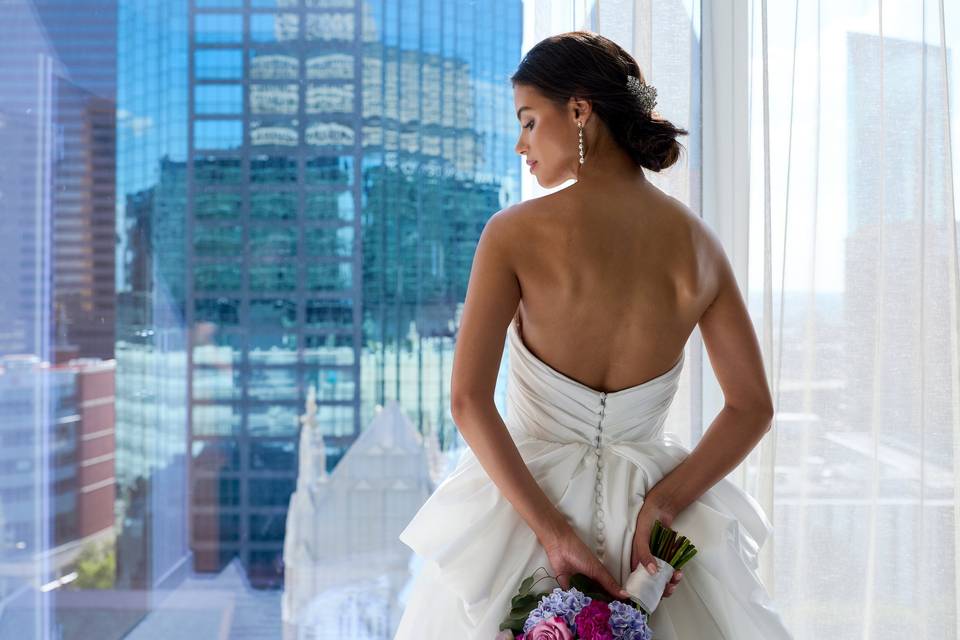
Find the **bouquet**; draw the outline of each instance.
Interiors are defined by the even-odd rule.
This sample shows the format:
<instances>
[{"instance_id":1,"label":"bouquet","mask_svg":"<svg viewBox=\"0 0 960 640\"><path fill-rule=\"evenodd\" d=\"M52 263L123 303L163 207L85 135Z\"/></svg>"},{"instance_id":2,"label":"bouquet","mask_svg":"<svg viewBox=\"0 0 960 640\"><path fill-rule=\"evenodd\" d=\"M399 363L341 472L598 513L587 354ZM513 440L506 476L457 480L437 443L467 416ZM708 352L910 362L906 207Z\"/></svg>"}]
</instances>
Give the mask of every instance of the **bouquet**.
<instances>
[{"instance_id":1,"label":"bouquet","mask_svg":"<svg viewBox=\"0 0 960 640\"><path fill-rule=\"evenodd\" d=\"M518 593L512 598L510 611L500 624L497 640L651 640L652 632L648 623L649 617L660 601L664 588L675 570L679 569L696 554L696 549L688 539L656 521L651 532L650 548L661 570L652 577L642 565L628 577L624 588L631 596L627 599L613 599L597 581L580 573L572 575L569 589L554 588L551 592L533 592L534 585L545 577L557 578L548 574L534 581L539 569L522 581Z\"/></svg>"}]
</instances>

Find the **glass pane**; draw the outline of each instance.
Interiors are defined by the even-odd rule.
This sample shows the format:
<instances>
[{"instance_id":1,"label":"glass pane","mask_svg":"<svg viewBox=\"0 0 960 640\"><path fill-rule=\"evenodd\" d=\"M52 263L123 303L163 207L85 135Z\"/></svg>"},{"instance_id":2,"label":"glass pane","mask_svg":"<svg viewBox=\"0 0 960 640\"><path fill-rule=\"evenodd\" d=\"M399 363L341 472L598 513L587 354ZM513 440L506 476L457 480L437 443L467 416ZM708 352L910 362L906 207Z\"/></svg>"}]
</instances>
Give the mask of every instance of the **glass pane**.
<instances>
[{"instance_id":1,"label":"glass pane","mask_svg":"<svg viewBox=\"0 0 960 640\"><path fill-rule=\"evenodd\" d=\"M198 291L235 290L241 288L242 284L241 268L239 264L197 264L194 268L194 289Z\"/></svg>"},{"instance_id":2,"label":"glass pane","mask_svg":"<svg viewBox=\"0 0 960 640\"><path fill-rule=\"evenodd\" d=\"M319 335L304 335L304 362L312 364L325 364L352 365L354 361L353 335L349 334L338 334L331 333Z\"/></svg>"},{"instance_id":3,"label":"glass pane","mask_svg":"<svg viewBox=\"0 0 960 640\"><path fill-rule=\"evenodd\" d=\"M307 300L306 305L306 326L317 329L332 329L353 327L353 299L325 299L323 300Z\"/></svg>"},{"instance_id":4,"label":"glass pane","mask_svg":"<svg viewBox=\"0 0 960 640\"><path fill-rule=\"evenodd\" d=\"M236 299L231 299L220 298L216 299L197 299L195 302L195 313L194 317L197 322L201 321L227 325L236 325L239 321L239 312L240 302Z\"/></svg>"},{"instance_id":5,"label":"glass pane","mask_svg":"<svg viewBox=\"0 0 960 640\"><path fill-rule=\"evenodd\" d=\"M250 251L252 256L295 256L297 252L297 244L298 230L290 227L260 226L251 227L250 244Z\"/></svg>"},{"instance_id":6,"label":"glass pane","mask_svg":"<svg viewBox=\"0 0 960 640\"><path fill-rule=\"evenodd\" d=\"M258 470L262 469L286 471L297 468L296 446L292 440L267 441L259 441L255 440L250 442L250 468Z\"/></svg>"},{"instance_id":7,"label":"glass pane","mask_svg":"<svg viewBox=\"0 0 960 640\"><path fill-rule=\"evenodd\" d=\"M241 180L241 162L239 158L229 158L214 156L196 156L194 160L194 182L199 186L210 184L214 185L225 184L239 184Z\"/></svg>"},{"instance_id":8,"label":"glass pane","mask_svg":"<svg viewBox=\"0 0 960 640\"><path fill-rule=\"evenodd\" d=\"M296 436L299 430L299 413L294 405L271 405L251 404L248 411L248 431L251 436Z\"/></svg>"},{"instance_id":9,"label":"glass pane","mask_svg":"<svg viewBox=\"0 0 960 640\"><path fill-rule=\"evenodd\" d=\"M306 198L305 217L310 220L332 220L353 221L355 213L353 193L349 191L323 191L308 193Z\"/></svg>"},{"instance_id":10,"label":"glass pane","mask_svg":"<svg viewBox=\"0 0 960 640\"><path fill-rule=\"evenodd\" d=\"M353 156L318 156L306 160L306 182L312 184L353 184Z\"/></svg>"},{"instance_id":11,"label":"glass pane","mask_svg":"<svg viewBox=\"0 0 960 640\"><path fill-rule=\"evenodd\" d=\"M259 515L255 514L250 517L250 536L252 541L259 542L267 542L271 541L280 542L284 541L286 520L284 516L277 514L269 514Z\"/></svg>"},{"instance_id":12,"label":"glass pane","mask_svg":"<svg viewBox=\"0 0 960 640\"><path fill-rule=\"evenodd\" d=\"M295 367L252 367L250 371L250 377L248 389L248 395L251 400L267 401L296 400L298 396L298 386L297 371Z\"/></svg>"},{"instance_id":13,"label":"glass pane","mask_svg":"<svg viewBox=\"0 0 960 640\"><path fill-rule=\"evenodd\" d=\"M215 85L196 85L194 93L195 104L194 109L197 114L241 114L243 110L243 94L241 85L227 85L217 84Z\"/></svg>"},{"instance_id":14,"label":"glass pane","mask_svg":"<svg viewBox=\"0 0 960 640\"><path fill-rule=\"evenodd\" d=\"M276 299L255 299L250 301L250 323L257 325L259 331L271 326L280 327L293 327L296 322L296 303L290 300Z\"/></svg>"},{"instance_id":15,"label":"glass pane","mask_svg":"<svg viewBox=\"0 0 960 640\"><path fill-rule=\"evenodd\" d=\"M200 49L195 51L194 57L195 61L195 72L198 80L207 79L238 79L242 77L243 66L242 61L242 53L240 49Z\"/></svg>"},{"instance_id":16,"label":"glass pane","mask_svg":"<svg viewBox=\"0 0 960 640\"><path fill-rule=\"evenodd\" d=\"M235 257L242 254L243 228L237 225L198 225L194 229L193 247L196 256L218 257Z\"/></svg>"},{"instance_id":17,"label":"glass pane","mask_svg":"<svg viewBox=\"0 0 960 640\"><path fill-rule=\"evenodd\" d=\"M197 440L192 443L192 453L195 469L203 471L235 471L240 469L239 444L236 440L220 439L211 440Z\"/></svg>"},{"instance_id":18,"label":"glass pane","mask_svg":"<svg viewBox=\"0 0 960 640\"><path fill-rule=\"evenodd\" d=\"M243 126L241 120L199 120L194 122L194 146L198 149L212 149L225 150L236 149L242 146Z\"/></svg>"},{"instance_id":19,"label":"glass pane","mask_svg":"<svg viewBox=\"0 0 960 640\"><path fill-rule=\"evenodd\" d=\"M257 292L274 291L292 291L296 289L296 264L279 264L255 265L250 267L250 289Z\"/></svg>"},{"instance_id":20,"label":"glass pane","mask_svg":"<svg viewBox=\"0 0 960 640\"><path fill-rule=\"evenodd\" d=\"M250 36L252 41L260 43L295 41L299 36L299 15L292 13L271 14L255 13L250 16Z\"/></svg>"},{"instance_id":21,"label":"glass pane","mask_svg":"<svg viewBox=\"0 0 960 640\"><path fill-rule=\"evenodd\" d=\"M242 392L242 383L239 369L221 368L195 367L192 379L193 400L208 400L219 401L240 399Z\"/></svg>"},{"instance_id":22,"label":"glass pane","mask_svg":"<svg viewBox=\"0 0 960 640\"><path fill-rule=\"evenodd\" d=\"M251 218L255 220L284 221L297 219L297 194L293 192L256 191L251 194L250 211Z\"/></svg>"},{"instance_id":23,"label":"glass pane","mask_svg":"<svg viewBox=\"0 0 960 640\"><path fill-rule=\"evenodd\" d=\"M348 80L354 78L354 66L355 58L351 54L336 52L330 52L306 57L306 77L310 79L319 79Z\"/></svg>"},{"instance_id":24,"label":"glass pane","mask_svg":"<svg viewBox=\"0 0 960 640\"><path fill-rule=\"evenodd\" d=\"M242 17L238 14L196 14L195 19L195 38L197 43L242 43Z\"/></svg>"},{"instance_id":25,"label":"glass pane","mask_svg":"<svg viewBox=\"0 0 960 640\"><path fill-rule=\"evenodd\" d=\"M257 506L286 506L289 502L289 498L295 487L295 481L291 478L256 478L248 481L251 504Z\"/></svg>"},{"instance_id":26,"label":"glass pane","mask_svg":"<svg viewBox=\"0 0 960 640\"><path fill-rule=\"evenodd\" d=\"M338 227L308 228L305 232L307 254L311 256L338 256L349 257L353 254L354 231L353 226L336 226Z\"/></svg>"},{"instance_id":27,"label":"glass pane","mask_svg":"<svg viewBox=\"0 0 960 640\"><path fill-rule=\"evenodd\" d=\"M250 336L249 360L251 364L288 365L297 364L297 335L292 333L276 333L265 331L259 331L254 335Z\"/></svg>"},{"instance_id":28,"label":"glass pane","mask_svg":"<svg viewBox=\"0 0 960 640\"><path fill-rule=\"evenodd\" d=\"M299 86L295 84L251 84L250 89L250 110L252 114L297 114L299 106Z\"/></svg>"},{"instance_id":29,"label":"glass pane","mask_svg":"<svg viewBox=\"0 0 960 640\"><path fill-rule=\"evenodd\" d=\"M242 199L239 194L227 192L206 191L194 194L194 217L199 220L226 220L239 218L242 204Z\"/></svg>"},{"instance_id":30,"label":"glass pane","mask_svg":"<svg viewBox=\"0 0 960 640\"><path fill-rule=\"evenodd\" d=\"M304 371L304 389L309 388L312 384L316 389L318 402L323 401L353 401L356 388L353 367L334 367L316 368L312 367Z\"/></svg>"},{"instance_id":31,"label":"glass pane","mask_svg":"<svg viewBox=\"0 0 960 640\"><path fill-rule=\"evenodd\" d=\"M192 427L194 435L205 436L235 436L241 432L242 425L240 408L230 404L195 404L192 408Z\"/></svg>"},{"instance_id":32,"label":"glass pane","mask_svg":"<svg viewBox=\"0 0 960 640\"><path fill-rule=\"evenodd\" d=\"M354 93L352 84L344 84L332 85L313 83L308 83L306 97L306 113L310 114L323 113L352 113L354 109Z\"/></svg>"},{"instance_id":33,"label":"glass pane","mask_svg":"<svg viewBox=\"0 0 960 640\"><path fill-rule=\"evenodd\" d=\"M280 183L297 182L297 162L295 158L280 156L270 156L259 155L251 157L251 183Z\"/></svg>"},{"instance_id":34,"label":"glass pane","mask_svg":"<svg viewBox=\"0 0 960 640\"><path fill-rule=\"evenodd\" d=\"M310 264L307 271L307 289L311 290L334 291L349 291L352 286L352 264L348 262L331 262L333 263Z\"/></svg>"},{"instance_id":35,"label":"glass pane","mask_svg":"<svg viewBox=\"0 0 960 640\"><path fill-rule=\"evenodd\" d=\"M300 75L299 60L297 56L290 53L256 49L250 49L250 78L271 80L280 79L289 79L298 80Z\"/></svg>"},{"instance_id":36,"label":"glass pane","mask_svg":"<svg viewBox=\"0 0 960 640\"><path fill-rule=\"evenodd\" d=\"M344 43L354 41L354 12L334 12L319 14L306 14L306 31L305 36L307 40Z\"/></svg>"}]
</instances>

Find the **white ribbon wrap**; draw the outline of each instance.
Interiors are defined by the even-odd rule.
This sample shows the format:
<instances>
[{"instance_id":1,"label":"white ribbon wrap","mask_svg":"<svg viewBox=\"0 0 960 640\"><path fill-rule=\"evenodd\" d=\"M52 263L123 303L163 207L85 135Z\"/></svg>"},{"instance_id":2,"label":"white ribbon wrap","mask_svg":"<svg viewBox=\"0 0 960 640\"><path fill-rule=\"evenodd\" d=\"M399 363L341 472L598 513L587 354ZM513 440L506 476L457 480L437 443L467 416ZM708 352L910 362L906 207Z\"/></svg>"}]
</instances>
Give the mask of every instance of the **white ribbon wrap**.
<instances>
[{"instance_id":1,"label":"white ribbon wrap","mask_svg":"<svg viewBox=\"0 0 960 640\"><path fill-rule=\"evenodd\" d=\"M665 587L672 577L675 569L665 560L655 557L658 568L656 575L650 575L645 566L639 564L637 569L630 574L625 582L624 587L633 601L641 605L651 615L661 600Z\"/></svg>"}]
</instances>

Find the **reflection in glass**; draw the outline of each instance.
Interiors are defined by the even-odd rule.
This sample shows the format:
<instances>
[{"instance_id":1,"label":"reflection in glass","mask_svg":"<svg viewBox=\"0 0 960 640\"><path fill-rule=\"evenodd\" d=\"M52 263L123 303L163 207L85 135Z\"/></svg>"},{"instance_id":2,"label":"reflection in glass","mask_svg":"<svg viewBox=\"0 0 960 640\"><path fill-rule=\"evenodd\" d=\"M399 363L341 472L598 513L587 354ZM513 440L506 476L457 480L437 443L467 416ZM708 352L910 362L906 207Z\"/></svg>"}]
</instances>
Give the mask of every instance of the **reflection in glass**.
<instances>
[{"instance_id":1,"label":"reflection in glass","mask_svg":"<svg viewBox=\"0 0 960 640\"><path fill-rule=\"evenodd\" d=\"M200 185L211 184L239 184L241 180L241 162L239 158L230 158L215 156L196 155L194 159L194 174L195 182Z\"/></svg>"},{"instance_id":2,"label":"reflection in glass","mask_svg":"<svg viewBox=\"0 0 960 640\"><path fill-rule=\"evenodd\" d=\"M326 333L318 335L309 334L304 336L304 362L308 364L320 364L353 365L355 353L352 334L346 333Z\"/></svg>"},{"instance_id":3,"label":"reflection in glass","mask_svg":"<svg viewBox=\"0 0 960 640\"><path fill-rule=\"evenodd\" d=\"M350 226L310 228L305 231L306 246L307 254L311 256L319 256L323 255L349 257L353 254L354 238L354 228Z\"/></svg>"},{"instance_id":4,"label":"reflection in glass","mask_svg":"<svg viewBox=\"0 0 960 640\"><path fill-rule=\"evenodd\" d=\"M255 83L250 86L250 110L252 114L296 114L299 106L299 86L295 84L265 84Z\"/></svg>"},{"instance_id":5,"label":"reflection in glass","mask_svg":"<svg viewBox=\"0 0 960 640\"><path fill-rule=\"evenodd\" d=\"M195 255L206 257L236 257L242 252L243 228L238 225L199 225L194 226L193 245Z\"/></svg>"},{"instance_id":6,"label":"reflection in glass","mask_svg":"<svg viewBox=\"0 0 960 640\"><path fill-rule=\"evenodd\" d=\"M331 12L320 14L307 14L306 19L305 36L306 40L345 43L352 42L354 38L354 12Z\"/></svg>"},{"instance_id":7,"label":"reflection in glass","mask_svg":"<svg viewBox=\"0 0 960 640\"><path fill-rule=\"evenodd\" d=\"M220 150L238 149L242 144L243 128L241 120L196 120L194 124L194 144L197 149Z\"/></svg>"},{"instance_id":8,"label":"reflection in glass","mask_svg":"<svg viewBox=\"0 0 960 640\"><path fill-rule=\"evenodd\" d=\"M353 299L323 299L319 300L306 300L306 315L305 322L308 327L315 329L333 329L351 327L353 323Z\"/></svg>"},{"instance_id":9,"label":"reflection in glass","mask_svg":"<svg viewBox=\"0 0 960 640\"><path fill-rule=\"evenodd\" d=\"M238 14L203 14L195 15L195 31L194 36L197 43L242 43L242 29L243 23L242 16Z\"/></svg>"},{"instance_id":10,"label":"reflection in glass","mask_svg":"<svg viewBox=\"0 0 960 640\"><path fill-rule=\"evenodd\" d=\"M299 427L299 414L296 407L291 405L273 405L251 404L248 410L248 431L251 436L284 436L289 437L297 434Z\"/></svg>"},{"instance_id":11,"label":"reflection in glass","mask_svg":"<svg viewBox=\"0 0 960 640\"><path fill-rule=\"evenodd\" d=\"M242 204L242 197L236 193L217 191L205 191L194 194L194 217L199 220L227 220L239 218Z\"/></svg>"},{"instance_id":12,"label":"reflection in glass","mask_svg":"<svg viewBox=\"0 0 960 640\"><path fill-rule=\"evenodd\" d=\"M351 191L323 191L308 193L306 198L305 217L309 220L330 220L353 221L355 216L354 198Z\"/></svg>"},{"instance_id":13,"label":"reflection in glass","mask_svg":"<svg viewBox=\"0 0 960 640\"><path fill-rule=\"evenodd\" d=\"M298 230L291 227L261 226L251 227L250 238L250 252L253 257L272 256L292 257L296 255Z\"/></svg>"},{"instance_id":14,"label":"reflection in glass","mask_svg":"<svg viewBox=\"0 0 960 640\"><path fill-rule=\"evenodd\" d=\"M263 13L255 13L250 15L250 37L253 42L263 43L291 41L299 38L299 15L292 13L269 14Z\"/></svg>"},{"instance_id":15,"label":"reflection in glass","mask_svg":"<svg viewBox=\"0 0 960 640\"><path fill-rule=\"evenodd\" d=\"M292 291L296 289L296 265L284 263L274 263L265 265L254 265L250 267L250 291L263 292L276 291L281 292Z\"/></svg>"},{"instance_id":16,"label":"reflection in glass","mask_svg":"<svg viewBox=\"0 0 960 640\"><path fill-rule=\"evenodd\" d=\"M197 114L242 114L243 104L242 86L237 84L200 84L195 86L194 97L194 109Z\"/></svg>"},{"instance_id":17,"label":"reflection in glass","mask_svg":"<svg viewBox=\"0 0 960 640\"><path fill-rule=\"evenodd\" d=\"M296 304L293 300L275 299L252 299L250 303L250 324L255 326L258 331L271 327L280 328L293 327L296 323Z\"/></svg>"},{"instance_id":18,"label":"reflection in glass","mask_svg":"<svg viewBox=\"0 0 960 640\"><path fill-rule=\"evenodd\" d=\"M308 83L306 91L306 113L310 114L323 113L352 113L354 109L354 89L353 84L341 84L335 85L312 83Z\"/></svg>"},{"instance_id":19,"label":"reflection in glass","mask_svg":"<svg viewBox=\"0 0 960 640\"><path fill-rule=\"evenodd\" d=\"M251 182L260 184L279 183L291 183L297 181L297 162L295 158L284 156L255 155L251 157L250 164Z\"/></svg>"},{"instance_id":20,"label":"reflection in glass","mask_svg":"<svg viewBox=\"0 0 960 640\"><path fill-rule=\"evenodd\" d=\"M242 53L240 49L197 49L194 54L196 76L198 80L209 79L209 80L238 79L242 77L243 66L242 61Z\"/></svg>"},{"instance_id":21,"label":"reflection in glass","mask_svg":"<svg viewBox=\"0 0 960 640\"><path fill-rule=\"evenodd\" d=\"M261 191L254 191L250 197L250 215L253 220L284 221L296 220L297 215L297 194L293 192Z\"/></svg>"},{"instance_id":22,"label":"reflection in glass","mask_svg":"<svg viewBox=\"0 0 960 640\"><path fill-rule=\"evenodd\" d=\"M297 335L293 333L277 333L265 331L259 331L255 334L250 336L250 350L248 356L251 364L288 365L297 364Z\"/></svg>"},{"instance_id":23,"label":"reflection in glass","mask_svg":"<svg viewBox=\"0 0 960 640\"><path fill-rule=\"evenodd\" d=\"M248 395L251 400L268 401L297 400L298 395L298 382L295 367L251 367L248 385Z\"/></svg>"},{"instance_id":24,"label":"reflection in glass","mask_svg":"<svg viewBox=\"0 0 960 640\"><path fill-rule=\"evenodd\" d=\"M197 403L192 406L192 428L194 435L207 436L234 436L239 434L241 430L241 409L235 404L203 404Z\"/></svg>"},{"instance_id":25,"label":"reflection in glass","mask_svg":"<svg viewBox=\"0 0 960 640\"><path fill-rule=\"evenodd\" d=\"M279 52L265 51L258 49L250 49L250 67L249 78L254 79L265 79L269 80L282 79L290 79L295 80L299 79L299 59L294 55Z\"/></svg>"},{"instance_id":26,"label":"reflection in glass","mask_svg":"<svg viewBox=\"0 0 960 640\"><path fill-rule=\"evenodd\" d=\"M239 321L239 311L240 303L238 299L216 298L218 299L195 299L194 319L198 322L210 322L219 325L236 325Z\"/></svg>"},{"instance_id":27,"label":"reflection in glass","mask_svg":"<svg viewBox=\"0 0 960 640\"><path fill-rule=\"evenodd\" d=\"M305 166L305 176L307 184L353 184L353 156L316 156L307 160Z\"/></svg>"},{"instance_id":28,"label":"reflection in glass","mask_svg":"<svg viewBox=\"0 0 960 640\"><path fill-rule=\"evenodd\" d=\"M307 289L313 291L349 291L352 287L352 262L330 262L329 263L309 264L307 272Z\"/></svg>"},{"instance_id":29,"label":"reflection in glass","mask_svg":"<svg viewBox=\"0 0 960 640\"><path fill-rule=\"evenodd\" d=\"M349 54L336 52L306 57L306 78L311 79L337 80L348 79L353 79L355 57Z\"/></svg>"}]
</instances>

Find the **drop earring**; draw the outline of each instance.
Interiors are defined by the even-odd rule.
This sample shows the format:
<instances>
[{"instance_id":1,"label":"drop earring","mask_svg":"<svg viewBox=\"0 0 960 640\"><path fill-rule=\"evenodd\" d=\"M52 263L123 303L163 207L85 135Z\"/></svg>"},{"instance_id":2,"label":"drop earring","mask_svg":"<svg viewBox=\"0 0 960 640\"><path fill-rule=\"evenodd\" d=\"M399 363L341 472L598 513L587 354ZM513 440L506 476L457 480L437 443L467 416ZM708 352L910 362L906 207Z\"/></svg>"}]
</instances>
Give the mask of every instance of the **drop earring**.
<instances>
[{"instance_id":1,"label":"drop earring","mask_svg":"<svg viewBox=\"0 0 960 640\"><path fill-rule=\"evenodd\" d=\"M578 145L579 149L579 164L583 165L584 161L583 138L583 123L579 121L577 122L579 130L579 141Z\"/></svg>"}]
</instances>

